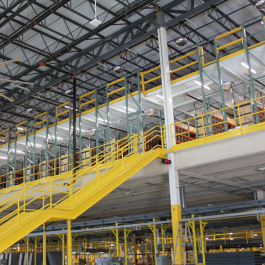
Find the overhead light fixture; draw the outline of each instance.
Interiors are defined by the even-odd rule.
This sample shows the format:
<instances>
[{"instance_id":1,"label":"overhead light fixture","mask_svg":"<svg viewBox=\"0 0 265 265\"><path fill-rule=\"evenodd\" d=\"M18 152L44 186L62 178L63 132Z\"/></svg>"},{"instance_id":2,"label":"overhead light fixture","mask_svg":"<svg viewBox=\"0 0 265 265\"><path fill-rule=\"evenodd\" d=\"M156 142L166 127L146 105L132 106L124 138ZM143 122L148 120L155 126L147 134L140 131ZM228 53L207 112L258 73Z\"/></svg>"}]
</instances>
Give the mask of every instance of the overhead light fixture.
<instances>
[{"instance_id":1,"label":"overhead light fixture","mask_svg":"<svg viewBox=\"0 0 265 265\"><path fill-rule=\"evenodd\" d=\"M222 86L224 91L227 91L233 88L234 84L233 82L229 81L224 81L226 82L222 82Z\"/></svg>"},{"instance_id":2,"label":"overhead light fixture","mask_svg":"<svg viewBox=\"0 0 265 265\"><path fill-rule=\"evenodd\" d=\"M202 84L202 83L196 80L194 80L194 84L195 83L201 86Z\"/></svg>"},{"instance_id":3,"label":"overhead light fixture","mask_svg":"<svg viewBox=\"0 0 265 265\"><path fill-rule=\"evenodd\" d=\"M25 152L20 150L16 150L16 153L24 154Z\"/></svg>"},{"instance_id":4,"label":"overhead light fixture","mask_svg":"<svg viewBox=\"0 0 265 265\"><path fill-rule=\"evenodd\" d=\"M256 74L256 71L253 69L249 69L251 68L246 64L247 63L241 62L241 65L248 69L252 70L250 71L254 74Z\"/></svg>"},{"instance_id":5,"label":"overhead light fixture","mask_svg":"<svg viewBox=\"0 0 265 265\"><path fill-rule=\"evenodd\" d=\"M128 107L128 110L133 111L131 112L135 112L137 111L133 109ZM123 108L127 109L127 107L124 106Z\"/></svg>"},{"instance_id":6,"label":"overhead light fixture","mask_svg":"<svg viewBox=\"0 0 265 265\"><path fill-rule=\"evenodd\" d=\"M0 64L2 65L6 65L6 64L18 61L20 60L16 58L15 59L6 61L1 63Z\"/></svg>"},{"instance_id":7,"label":"overhead light fixture","mask_svg":"<svg viewBox=\"0 0 265 265\"><path fill-rule=\"evenodd\" d=\"M196 80L194 80L194 84L195 83L199 85L202 86L202 83ZM211 90L211 88L209 86L205 85L204 84L204 88L209 89L207 90Z\"/></svg>"},{"instance_id":8,"label":"overhead light fixture","mask_svg":"<svg viewBox=\"0 0 265 265\"><path fill-rule=\"evenodd\" d=\"M146 109L144 112L147 116L151 117L152 116L156 116L154 115L158 112L156 111L158 110L154 109L148 108L150 109Z\"/></svg>"},{"instance_id":9,"label":"overhead light fixture","mask_svg":"<svg viewBox=\"0 0 265 265\"><path fill-rule=\"evenodd\" d=\"M232 231L230 234L231 235L233 235Z\"/></svg>"},{"instance_id":10,"label":"overhead light fixture","mask_svg":"<svg viewBox=\"0 0 265 265\"><path fill-rule=\"evenodd\" d=\"M66 95L71 96L73 95L73 91L74 90L70 89L66 91Z\"/></svg>"},{"instance_id":11,"label":"overhead light fixture","mask_svg":"<svg viewBox=\"0 0 265 265\"><path fill-rule=\"evenodd\" d=\"M232 237L230 240L234 240Z\"/></svg>"},{"instance_id":12,"label":"overhead light fixture","mask_svg":"<svg viewBox=\"0 0 265 265\"><path fill-rule=\"evenodd\" d=\"M27 113L32 114L36 111L35 110L31 108L29 108L28 110L27 108Z\"/></svg>"},{"instance_id":13,"label":"overhead light fixture","mask_svg":"<svg viewBox=\"0 0 265 265\"><path fill-rule=\"evenodd\" d=\"M101 24L103 23L101 21L97 19L97 11L96 7L97 9L96 0L95 1L95 11L94 9L95 13L95 20L94 18L91 22L90 20L90 24L96 27L97 27Z\"/></svg>"},{"instance_id":14,"label":"overhead light fixture","mask_svg":"<svg viewBox=\"0 0 265 265\"><path fill-rule=\"evenodd\" d=\"M91 21L90 20L90 24L96 27L98 27L101 23L102 25L102 22L96 18L94 19Z\"/></svg>"},{"instance_id":15,"label":"overhead light fixture","mask_svg":"<svg viewBox=\"0 0 265 265\"><path fill-rule=\"evenodd\" d=\"M22 127L17 127L17 130L24 130L24 128Z\"/></svg>"},{"instance_id":16,"label":"overhead light fixture","mask_svg":"<svg viewBox=\"0 0 265 265\"><path fill-rule=\"evenodd\" d=\"M115 66L113 70L113 72L117 74L121 74L124 70L124 67L122 66Z\"/></svg>"},{"instance_id":17,"label":"overhead light fixture","mask_svg":"<svg viewBox=\"0 0 265 265\"><path fill-rule=\"evenodd\" d=\"M209 207L211 206L213 206L215 205L211 203L209 203L207 204L205 205Z\"/></svg>"},{"instance_id":18,"label":"overhead light fixture","mask_svg":"<svg viewBox=\"0 0 265 265\"><path fill-rule=\"evenodd\" d=\"M4 79L0 79L0 81L5 82L17 83L22 84L34 85L34 83L20 81L14 80Z\"/></svg>"},{"instance_id":19,"label":"overhead light fixture","mask_svg":"<svg viewBox=\"0 0 265 265\"><path fill-rule=\"evenodd\" d=\"M183 37L179 37L175 42L178 47L184 47L182 46L186 45L187 41L187 38Z\"/></svg>"},{"instance_id":20,"label":"overhead light fixture","mask_svg":"<svg viewBox=\"0 0 265 265\"><path fill-rule=\"evenodd\" d=\"M162 99L164 99L164 97L162 95L158 94L156 94L156 96Z\"/></svg>"},{"instance_id":21,"label":"overhead light fixture","mask_svg":"<svg viewBox=\"0 0 265 265\"><path fill-rule=\"evenodd\" d=\"M207 90L211 90L211 88L209 86L205 85L204 84L204 88L209 89Z\"/></svg>"},{"instance_id":22,"label":"overhead light fixture","mask_svg":"<svg viewBox=\"0 0 265 265\"><path fill-rule=\"evenodd\" d=\"M248 69L249 69L249 67L246 63L242 62L241 61L241 65Z\"/></svg>"},{"instance_id":23,"label":"overhead light fixture","mask_svg":"<svg viewBox=\"0 0 265 265\"><path fill-rule=\"evenodd\" d=\"M265 0L261 0L257 2L256 2L255 6L258 10L263 11L265 10Z\"/></svg>"},{"instance_id":24,"label":"overhead light fixture","mask_svg":"<svg viewBox=\"0 0 265 265\"><path fill-rule=\"evenodd\" d=\"M64 106L64 108L70 109L70 107L68 106ZM76 111L79 111L77 108ZM71 109L72 110L73 110L72 106Z\"/></svg>"},{"instance_id":25,"label":"overhead light fixture","mask_svg":"<svg viewBox=\"0 0 265 265\"><path fill-rule=\"evenodd\" d=\"M88 129L87 132L90 136L95 136L96 134L96 129Z\"/></svg>"},{"instance_id":26,"label":"overhead light fixture","mask_svg":"<svg viewBox=\"0 0 265 265\"><path fill-rule=\"evenodd\" d=\"M4 157L0 156L0 159L5 160L7 160L7 157Z\"/></svg>"},{"instance_id":27,"label":"overhead light fixture","mask_svg":"<svg viewBox=\"0 0 265 265\"><path fill-rule=\"evenodd\" d=\"M206 238L207 241L209 238Z\"/></svg>"}]
</instances>

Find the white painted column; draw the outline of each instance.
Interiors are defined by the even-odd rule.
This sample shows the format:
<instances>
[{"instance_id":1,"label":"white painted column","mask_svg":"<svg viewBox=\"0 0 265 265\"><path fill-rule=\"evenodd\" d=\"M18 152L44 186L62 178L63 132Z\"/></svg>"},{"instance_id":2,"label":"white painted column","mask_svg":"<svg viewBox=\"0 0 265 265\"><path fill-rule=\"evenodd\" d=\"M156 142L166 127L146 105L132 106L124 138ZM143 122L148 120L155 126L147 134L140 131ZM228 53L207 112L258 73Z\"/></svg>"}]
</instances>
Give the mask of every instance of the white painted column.
<instances>
[{"instance_id":1,"label":"white painted column","mask_svg":"<svg viewBox=\"0 0 265 265\"><path fill-rule=\"evenodd\" d=\"M162 88L163 94L164 112L166 133L166 137L167 149L172 148L173 143L176 142L175 137L171 138L170 127L174 122L173 104L171 86L169 61L168 54L167 37L166 30L163 26L164 22L164 13L160 11L157 14L157 20L159 25L158 30L158 38L160 58L161 74ZM171 204L172 224L174 243L174 247L177 235L179 222L181 221L181 205L180 198L179 179L178 170L175 170L175 161L173 152L167 155L171 163L168 167L169 175L170 196ZM181 258L180 255L176 259ZM182 264L180 262L175 264ZM174 128L172 126L172 131Z\"/></svg>"}]
</instances>

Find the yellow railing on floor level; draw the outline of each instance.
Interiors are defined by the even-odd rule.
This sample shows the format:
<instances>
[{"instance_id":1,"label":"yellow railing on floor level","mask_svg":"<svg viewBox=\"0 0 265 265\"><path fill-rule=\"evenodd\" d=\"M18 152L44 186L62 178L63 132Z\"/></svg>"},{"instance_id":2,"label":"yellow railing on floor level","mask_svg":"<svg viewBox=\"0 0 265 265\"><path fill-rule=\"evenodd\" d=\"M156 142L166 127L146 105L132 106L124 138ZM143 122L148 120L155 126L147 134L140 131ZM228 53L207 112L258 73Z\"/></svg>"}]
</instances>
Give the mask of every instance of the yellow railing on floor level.
<instances>
[{"instance_id":1,"label":"yellow railing on floor level","mask_svg":"<svg viewBox=\"0 0 265 265\"><path fill-rule=\"evenodd\" d=\"M218 110L204 114L197 115L196 117L177 122L171 125L170 129L171 137L175 150L197 145L199 140L210 138L215 138L219 140L223 135L225 138L261 129L265 126L265 108L263 104L265 96L252 100L247 100L238 104ZM203 140L201 143L205 143Z\"/></svg>"},{"instance_id":2,"label":"yellow railing on floor level","mask_svg":"<svg viewBox=\"0 0 265 265\"><path fill-rule=\"evenodd\" d=\"M49 119L49 127L54 126L56 118L57 124L67 122L70 118L62 118L62 115L69 114L70 108L69 101L56 107L56 112L55 117L47 117L48 115L47 111L37 115L34 117L36 133L43 131L46 128L47 118ZM174 83L185 78L191 74L198 74L198 71L194 72L193 66L198 64L199 57L196 50L170 61L171 69L171 74L190 67L190 73L181 77L176 79L171 75L171 83ZM160 66L158 66L144 72L140 72L141 80L141 93L146 94L159 89L162 87L161 76L159 72ZM125 90L124 77L120 78L105 85L108 90L107 96L109 99L109 103L112 104L125 98L124 96L116 99L111 98L113 94ZM92 91L80 96L80 105L81 113L84 114L95 111L95 107L87 109L88 104L95 103L95 91ZM222 39L222 46L217 47L217 51L225 49L238 43L242 42L242 38L235 41L230 41L224 38L243 29L240 27L221 35L215 37L215 41ZM26 120L16 125L17 132L11 131L11 138L23 139L25 136L26 127L20 128L17 127L26 126L27 122ZM0 142L2 142L2 146L6 146L7 144L8 135L2 136L4 134L8 134L8 128L0 132ZM209 62L204 64L203 45L199 47L202 63L206 66L215 62L215 59ZM34 125L30 124L28 132L29 136L34 134ZM253 48L261 44L265 44L264 41L249 47L249 49ZM239 52L244 52L243 48L239 51L230 54L235 55ZM179 62L182 66L178 67L173 63ZM98 108L104 106L106 103L99 104ZM90 96L94 97L94 99L85 99ZM118 84L122 86L119 88L114 87ZM138 91L132 93L132 95L138 94ZM43 120L37 121L38 118L44 118ZM222 55L218 54L219 58ZM87 108L83 110L84 106ZM11 143L15 141L12 139Z\"/></svg>"}]
</instances>

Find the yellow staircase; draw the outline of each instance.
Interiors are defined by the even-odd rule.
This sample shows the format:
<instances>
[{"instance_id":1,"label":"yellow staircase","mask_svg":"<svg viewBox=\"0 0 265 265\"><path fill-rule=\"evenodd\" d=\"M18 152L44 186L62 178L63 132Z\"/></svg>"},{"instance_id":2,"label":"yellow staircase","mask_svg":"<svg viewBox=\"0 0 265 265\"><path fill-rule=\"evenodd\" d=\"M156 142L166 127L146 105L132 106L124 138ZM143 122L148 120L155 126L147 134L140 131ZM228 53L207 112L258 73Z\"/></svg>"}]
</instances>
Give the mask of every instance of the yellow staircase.
<instances>
[{"instance_id":1,"label":"yellow staircase","mask_svg":"<svg viewBox=\"0 0 265 265\"><path fill-rule=\"evenodd\" d=\"M96 163L81 168L80 164L76 169L75 174L71 171L67 173L19 185L15 190L11 190L12 194L4 193L0 196L0 213L2 217L0 220L0 253L4 251L19 240L46 222L51 221L70 219L74 219L84 212L104 197L137 172L156 158L164 156L164 150L162 144L156 145L149 151L145 151L146 139L146 132L144 136L139 136L132 134L123 139L123 143L121 147L116 144L117 148L111 148L108 144L104 150L90 159L93 161L97 159ZM147 140L157 139L157 132L153 130ZM161 131L159 128L159 136ZM8 214L4 214L8 211Z\"/></svg>"}]
</instances>

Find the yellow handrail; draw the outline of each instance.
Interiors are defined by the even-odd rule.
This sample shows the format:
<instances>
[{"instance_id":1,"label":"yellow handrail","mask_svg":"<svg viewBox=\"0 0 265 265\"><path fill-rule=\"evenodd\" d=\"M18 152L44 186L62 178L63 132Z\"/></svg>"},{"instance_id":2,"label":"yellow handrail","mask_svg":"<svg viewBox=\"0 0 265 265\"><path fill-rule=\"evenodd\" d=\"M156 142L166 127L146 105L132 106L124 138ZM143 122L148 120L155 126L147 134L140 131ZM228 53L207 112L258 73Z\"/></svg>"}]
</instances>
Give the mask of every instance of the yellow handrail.
<instances>
[{"instance_id":1,"label":"yellow handrail","mask_svg":"<svg viewBox=\"0 0 265 265\"><path fill-rule=\"evenodd\" d=\"M115 142L103 145L105 149L88 159L89 161L96 160L93 165L87 165L83 168L81 168L82 164L86 162L86 160L75 168L65 174L49 177L35 181L21 184L17 186L17 190L9 196L0 202L0 213L12 207L16 206L16 209L11 212L0 219L0 224L3 224L9 220L16 217L17 223L20 223L20 213L33 212L37 214L48 208L58 207L71 209L73 203L71 200L72 196L84 187L96 180L98 181L98 185L100 185L100 177L107 173L110 169L123 163L133 155L146 153L144 145L148 144L157 138L162 140L155 144L149 151L151 151L159 147L164 149L162 138L164 134L164 127L156 126L155 127L146 132L142 135L131 134L122 139ZM32 203L40 199L42 203L39 209L31 208ZM66 205L60 205L64 200L69 199ZM54 194L56 194L56 200L54 203L53 198ZM25 222L30 216L22 220ZM59 193L62 197L58 199ZM5 232L8 233L10 228ZM116 144L119 148L115 148ZM81 183L83 179L85 183Z\"/></svg>"},{"instance_id":2,"label":"yellow handrail","mask_svg":"<svg viewBox=\"0 0 265 265\"><path fill-rule=\"evenodd\" d=\"M196 140L218 134L226 132L226 124L230 132L233 129L240 129L243 133L243 127L257 124L261 122L265 122L265 116L262 116L263 112L265 114L265 107L262 106L261 100L265 99L265 96L254 99L246 101L241 103L218 110L187 119L180 121L171 124L170 131L172 140L176 137L180 136L184 136L187 140L185 142L193 141L196 145ZM232 118L227 118L227 120L224 120L222 112L223 113L230 109L230 110L234 109L237 114ZM253 112L247 113L242 112L241 106L242 107L248 105L251 111L252 108ZM175 127L178 126L184 130L181 132L176 133ZM258 111L254 111L254 101L257 106ZM191 129L188 129L187 124L193 124ZM177 142L172 145L183 144L184 142ZM194 127L194 125L199 123L201 125ZM193 138L188 135L194 134ZM243 120L248 122L242 122ZM201 134L198 134L200 130Z\"/></svg>"}]
</instances>

